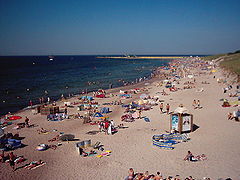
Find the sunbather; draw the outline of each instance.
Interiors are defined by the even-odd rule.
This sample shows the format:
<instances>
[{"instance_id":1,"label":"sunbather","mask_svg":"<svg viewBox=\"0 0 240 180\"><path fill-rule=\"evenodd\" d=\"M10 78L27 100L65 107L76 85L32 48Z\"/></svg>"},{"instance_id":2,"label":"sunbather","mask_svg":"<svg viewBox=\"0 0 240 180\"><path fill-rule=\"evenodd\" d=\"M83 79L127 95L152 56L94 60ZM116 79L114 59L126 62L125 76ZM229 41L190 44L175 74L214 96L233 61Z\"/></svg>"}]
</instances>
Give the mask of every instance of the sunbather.
<instances>
[{"instance_id":1,"label":"sunbather","mask_svg":"<svg viewBox=\"0 0 240 180\"><path fill-rule=\"evenodd\" d=\"M59 135L57 135L57 136L47 141L49 142L58 141L59 139Z\"/></svg>"},{"instance_id":2,"label":"sunbather","mask_svg":"<svg viewBox=\"0 0 240 180\"><path fill-rule=\"evenodd\" d=\"M192 162L197 161L196 158L195 160L193 155L189 150L188 153L184 159L186 161L194 161Z\"/></svg>"},{"instance_id":3,"label":"sunbather","mask_svg":"<svg viewBox=\"0 0 240 180\"><path fill-rule=\"evenodd\" d=\"M131 168L128 170L128 174L130 174L124 179L127 180L133 180L134 178L134 172L133 168Z\"/></svg>"},{"instance_id":4,"label":"sunbather","mask_svg":"<svg viewBox=\"0 0 240 180\"><path fill-rule=\"evenodd\" d=\"M40 134L49 132L45 129L43 128L39 129L36 131Z\"/></svg>"},{"instance_id":5,"label":"sunbather","mask_svg":"<svg viewBox=\"0 0 240 180\"><path fill-rule=\"evenodd\" d=\"M34 161L29 164L30 165L25 166L25 168L29 169L33 169L35 167L39 166L43 164L44 164L46 163L41 160L38 161Z\"/></svg>"}]
</instances>

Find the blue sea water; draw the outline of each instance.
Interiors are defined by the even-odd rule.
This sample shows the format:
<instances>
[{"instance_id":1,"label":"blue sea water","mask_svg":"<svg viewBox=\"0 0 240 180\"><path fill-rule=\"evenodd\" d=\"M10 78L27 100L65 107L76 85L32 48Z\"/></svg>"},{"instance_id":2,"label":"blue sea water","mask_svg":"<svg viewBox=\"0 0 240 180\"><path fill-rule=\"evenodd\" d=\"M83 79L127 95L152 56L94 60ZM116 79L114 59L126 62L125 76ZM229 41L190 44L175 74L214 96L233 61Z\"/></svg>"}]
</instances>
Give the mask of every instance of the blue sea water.
<instances>
[{"instance_id":1,"label":"blue sea water","mask_svg":"<svg viewBox=\"0 0 240 180\"><path fill-rule=\"evenodd\" d=\"M157 60L143 59L139 60L129 59L100 59L95 56L55 56L51 62L48 56L26 56L0 57L0 58L0 65L1 69L0 74L0 115L4 115L8 112L15 112L28 106L30 99L35 104L39 103L39 97L50 97L52 101L59 99L61 95L67 96L70 94L79 94L87 89L89 91L96 90L101 88L105 89L109 88L110 82L115 87L123 86L123 81L128 82L134 81L138 78L150 75L154 68L167 65L170 60L168 59Z\"/></svg>"}]
</instances>

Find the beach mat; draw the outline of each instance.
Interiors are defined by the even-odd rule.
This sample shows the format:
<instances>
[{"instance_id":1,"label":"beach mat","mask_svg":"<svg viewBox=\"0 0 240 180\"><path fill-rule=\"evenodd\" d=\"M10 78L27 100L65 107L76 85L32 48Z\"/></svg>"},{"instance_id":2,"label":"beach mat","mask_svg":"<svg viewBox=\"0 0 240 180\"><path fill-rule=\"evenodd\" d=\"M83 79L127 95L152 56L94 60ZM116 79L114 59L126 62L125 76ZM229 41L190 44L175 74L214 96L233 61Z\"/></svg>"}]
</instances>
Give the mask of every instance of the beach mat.
<instances>
[{"instance_id":1,"label":"beach mat","mask_svg":"<svg viewBox=\"0 0 240 180\"><path fill-rule=\"evenodd\" d=\"M144 117L144 121L146 122L150 122L150 119L146 117Z\"/></svg>"}]
</instances>

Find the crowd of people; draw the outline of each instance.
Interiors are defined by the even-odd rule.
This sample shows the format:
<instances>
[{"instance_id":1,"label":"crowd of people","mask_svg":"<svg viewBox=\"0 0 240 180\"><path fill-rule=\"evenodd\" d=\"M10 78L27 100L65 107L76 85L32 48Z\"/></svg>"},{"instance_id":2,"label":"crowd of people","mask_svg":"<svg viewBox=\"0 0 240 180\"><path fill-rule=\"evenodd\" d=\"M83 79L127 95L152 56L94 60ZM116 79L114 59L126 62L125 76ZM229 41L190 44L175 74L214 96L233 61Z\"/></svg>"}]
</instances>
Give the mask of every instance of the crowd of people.
<instances>
[{"instance_id":1,"label":"crowd of people","mask_svg":"<svg viewBox=\"0 0 240 180\"><path fill-rule=\"evenodd\" d=\"M145 171L144 173L135 173L133 169L134 168L129 168L128 172L128 176L125 177L124 180L194 180L196 179L192 176L190 176L183 178L179 175L178 174L174 176L169 176L163 177L162 173L158 172L157 172L154 174L150 174L149 171ZM211 180L211 178L209 177L203 177L202 180ZM224 180L232 180L231 178L227 178ZM223 180L222 177L221 179Z\"/></svg>"}]
</instances>

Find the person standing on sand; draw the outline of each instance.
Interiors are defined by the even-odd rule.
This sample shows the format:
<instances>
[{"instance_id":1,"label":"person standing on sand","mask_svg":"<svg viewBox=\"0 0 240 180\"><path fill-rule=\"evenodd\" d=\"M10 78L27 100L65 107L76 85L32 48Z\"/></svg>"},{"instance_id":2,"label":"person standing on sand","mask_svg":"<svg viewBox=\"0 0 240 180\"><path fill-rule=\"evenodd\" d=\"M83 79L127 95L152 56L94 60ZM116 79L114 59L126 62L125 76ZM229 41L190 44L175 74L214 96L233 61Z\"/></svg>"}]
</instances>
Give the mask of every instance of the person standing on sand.
<instances>
[{"instance_id":1,"label":"person standing on sand","mask_svg":"<svg viewBox=\"0 0 240 180\"><path fill-rule=\"evenodd\" d=\"M12 151L11 153L10 151L9 156L9 163L13 170L14 172L15 170L15 161L14 163L15 156Z\"/></svg>"},{"instance_id":2,"label":"person standing on sand","mask_svg":"<svg viewBox=\"0 0 240 180\"><path fill-rule=\"evenodd\" d=\"M197 108L200 108L198 109L202 108L200 104L200 100L197 100Z\"/></svg>"},{"instance_id":3,"label":"person standing on sand","mask_svg":"<svg viewBox=\"0 0 240 180\"><path fill-rule=\"evenodd\" d=\"M0 162L4 163L5 159L4 150L2 150L2 154L0 154Z\"/></svg>"},{"instance_id":4,"label":"person standing on sand","mask_svg":"<svg viewBox=\"0 0 240 180\"><path fill-rule=\"evenodd\" d=\"M166 106L166 113L169 114L170 110L170 106L168 102Z\"/></svg>"},{"instance_id":5,"label":"person standing on sand","mask_svg":"<svg viewBox=\"0 0 240 180\"><path fill-rule=\"evenodd\" d=\"M194 108L195 110L197 107L197 103L195 99L194 100L192 105Z\"/></svg>"},{"instance_id":6,"label":"person standing on sand","mask_svg":"<svg viewBox=\"0 0 240 180\"><path fill-rule=\"evenodd\" d=\"M50 104L50 97L48 97L47 100L48 104Z\"/></svg>"},{"instance_id":7,"label":"person standing on sand","mask_svg":"<svg viewBox=\"0 0 240 180\"><path fill-rule=\"evenodd\" d=\"M162 102L159 107L161 112L162 114L163 112L163 106L164 106Z\"/></svg>"},{"instance_id":8,"label":"person standing on sand","mask_svg":"<svg viewBox=\"0 0 240 180\"><path fill-rule=\"evenodd\" d=\"M141 119L141 116L142 112L143 111L139 110L139 119Z\"/></svg>"},{"instance_id":9,"label":"person standing on sand","mask_svg":"<svg viewBox=\"0 0 240 180\"><path fill-rule=\"evenodd\" d=\"M31 126L29 124L29 118L27 116L25 119L25 123L26 127L27 127Z\"/></svg>"},{"instance_id":10,"label":"person standing on sand","mask_svg":"<svg viewBox=\"0 0 240 180\"><path fill-rule=\"evenodd\" d=\"M33 105L32 100L30 100L29 103L29 104L32 108Z\"/></svg>"}]
</instances>

